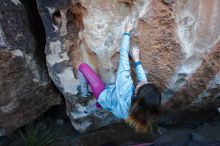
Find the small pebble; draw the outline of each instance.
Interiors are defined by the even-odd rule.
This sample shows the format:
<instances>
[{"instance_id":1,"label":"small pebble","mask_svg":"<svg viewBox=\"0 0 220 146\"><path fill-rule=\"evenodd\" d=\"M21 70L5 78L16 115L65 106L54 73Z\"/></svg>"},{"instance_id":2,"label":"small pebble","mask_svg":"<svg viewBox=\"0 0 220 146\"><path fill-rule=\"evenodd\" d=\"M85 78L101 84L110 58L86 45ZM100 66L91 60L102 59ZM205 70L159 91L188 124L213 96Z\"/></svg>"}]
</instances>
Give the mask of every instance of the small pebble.
<instances>
[{"instance_id":1,"label":"small pebble","mask_svg":"<svg viewBox=\"0 0 220 146\"><path fill-rule=\"evenodd\" d=\"M62 119L57 119L56 122L57 125L63 125L64 124L64 120Z\"/></svg>"}]
</instances>

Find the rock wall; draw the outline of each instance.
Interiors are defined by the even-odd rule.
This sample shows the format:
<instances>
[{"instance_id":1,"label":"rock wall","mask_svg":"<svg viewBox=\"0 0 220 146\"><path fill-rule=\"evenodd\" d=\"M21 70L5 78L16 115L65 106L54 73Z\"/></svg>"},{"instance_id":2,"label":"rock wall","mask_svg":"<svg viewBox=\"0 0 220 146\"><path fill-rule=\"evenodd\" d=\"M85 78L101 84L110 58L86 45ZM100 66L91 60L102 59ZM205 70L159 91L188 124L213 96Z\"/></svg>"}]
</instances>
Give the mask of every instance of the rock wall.
<instances>
[{"instance_id":1,"label":"rock wall","mask_svg":"<svg viewBox=\"0 0 220 146\"><path fill-rule=\"evenodd\" d=\"M201 1L179 1L176 5L176 23L177 27L176 31L176 35L181 46L181 50L184 54L183 58L180 63L177 67L174 74L170 80L168 88L168 94L164 91L166 100L172 99L172 105L176 104L180 108L193 108L190 106L200 106L205 104L214 103L213 107L217 108L219 105L219 87L220 59L219 61L220 53L220 28L218 25L220 16L219 11L220 1L207 1L203 0Z\"/></svg>"},{"instance_id":2,"label":"rock wall","mask_svg":"<svg viewBox=\"0 0 220 146\"><path fill-rule=\"evenodd\" d=\"M46 33L46 51L45 49L48 70L51 78L65 97L67 105L67 112L75 128L82 132L93 128L97 128L109 124L118 120L109 113L105 111L101 111L90 115L84 114L80 114L86 106L96 101L93 100L83 101L76 96L79 83L77 77L77 67L80 62L85 62L91 65L107 84L113 84L115 81L118 63L120 45L125 23L127 19L131 19L135 25L132 34L132 46L136 45L140 47L141 51L141 58L144 68L148 70L149 74L149 80L159 87L163 95L163 103L165 110L176 112L186 110L198 110L201 108L217 109L220 105L219 99L220 95L220 39L219 12L220 2L216 0L209 1L205 0L182 0L178 1L170 0L90 0L61 0L51 1L37 0L38 6L44 25Z\"/></svg>"},{"instance_id":3,"label":"rock wall","mask_svg":"<svg viewBox=\"0 0 220 146\"><path fill-rule=\"evenodd\" d=\"M44 31L42 24L36 5L36 1L30 1L26 2L17 0L2 0L0 7L0 82L0 136L4 135L11 132L20 127L32 121L38 117L52 106L60 103L61 101L60 94L57 92L48 75L45 63L44 45L45 45Z\"/></svg>"}]
</instances>

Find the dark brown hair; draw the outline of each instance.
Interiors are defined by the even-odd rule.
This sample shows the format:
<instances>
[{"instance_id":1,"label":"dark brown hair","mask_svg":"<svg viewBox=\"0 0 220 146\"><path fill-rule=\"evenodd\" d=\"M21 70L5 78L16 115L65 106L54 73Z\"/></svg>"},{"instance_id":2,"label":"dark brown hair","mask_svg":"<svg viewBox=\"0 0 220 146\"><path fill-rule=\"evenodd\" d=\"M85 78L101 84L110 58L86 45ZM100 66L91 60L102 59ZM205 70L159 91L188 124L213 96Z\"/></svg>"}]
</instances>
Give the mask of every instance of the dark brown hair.
<instances>
[{"instance_id":1,"label":"dark brown hair","mask_svg":"<svg viewBox=\"0 0 220 146\"><path fill-rule=\"evenodd\" d=\"M160 114L159 109L161 102L161 95L159 91L156 87L156 86L150 83L149 83L141 86L138 90L136 96L135 95L133 99L132 97L132 103L130 109L130 113L128 119L126 119L126 124L127 122L130 126L134 127L137 132L144 133L150 130L152 130L152 123L159 115Z\"/></svg>"}]
</instances>

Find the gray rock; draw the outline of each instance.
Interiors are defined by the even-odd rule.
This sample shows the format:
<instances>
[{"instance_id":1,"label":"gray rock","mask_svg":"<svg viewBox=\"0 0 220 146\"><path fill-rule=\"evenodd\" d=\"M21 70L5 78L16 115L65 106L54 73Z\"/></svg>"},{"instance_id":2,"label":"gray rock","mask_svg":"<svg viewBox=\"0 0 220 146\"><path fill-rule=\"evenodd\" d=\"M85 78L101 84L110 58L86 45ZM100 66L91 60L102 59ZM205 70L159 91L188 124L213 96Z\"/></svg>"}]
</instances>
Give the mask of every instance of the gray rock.
<instances>
[{"instance_id":1,"label":"gray rock","mask_svg":"<svg viewBox=\"0 0 220 146\"><path fill-rule=\"evenodd\" d=\"M3 136L7 135L6 134L6 130L4 129L0 129L0 137Z\"/></svg>"},{"instance_id":2,"label":"gray rock","mask_svg":"<svg viewBox=\"0 0 220 146\"><path fill-rule=\"evenodd\" d=\"M0 7L1 12L0 17L0 90L0 129L1 136L11 132L20 127L32 121L38 117L52 106L60 103L61 101L60 94L57 92L48 76L47 70L43 58L45 57L43 40L38 37L42 34L33 33L33 32L44 33L44 31L39 29L39 24L34 24L33 19L39 20L39 16L37 17L35 12L36 10L29 5L29 10L27 8L27 4L24 4L19 1L2 0ZM32 12L28 11L31 9Z\"/></svg>"}]
</instances>

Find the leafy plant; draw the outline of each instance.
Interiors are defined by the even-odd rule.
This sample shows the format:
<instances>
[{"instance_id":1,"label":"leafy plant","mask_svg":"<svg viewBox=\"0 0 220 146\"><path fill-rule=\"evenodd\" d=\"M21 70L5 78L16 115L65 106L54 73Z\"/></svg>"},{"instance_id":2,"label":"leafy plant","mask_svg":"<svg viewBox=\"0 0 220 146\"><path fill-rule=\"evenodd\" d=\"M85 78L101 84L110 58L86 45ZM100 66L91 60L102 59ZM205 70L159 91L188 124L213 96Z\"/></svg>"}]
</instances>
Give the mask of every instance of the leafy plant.
<instances>
[{"instance_id":1,"label":"leafy plant","mask_svg":"<svg viewBox=\"0 0 220 146\"><path fill-rule=\"evenodd\" d=\"M31 125L29 126L27 126L23 132L21 130L20 133L20 139L23 145L26 146L55 146L56 144L56 139L51 134L50 130L42 131L40 129L38 125L35 126Z\"/></svg>"}]
</instances>

